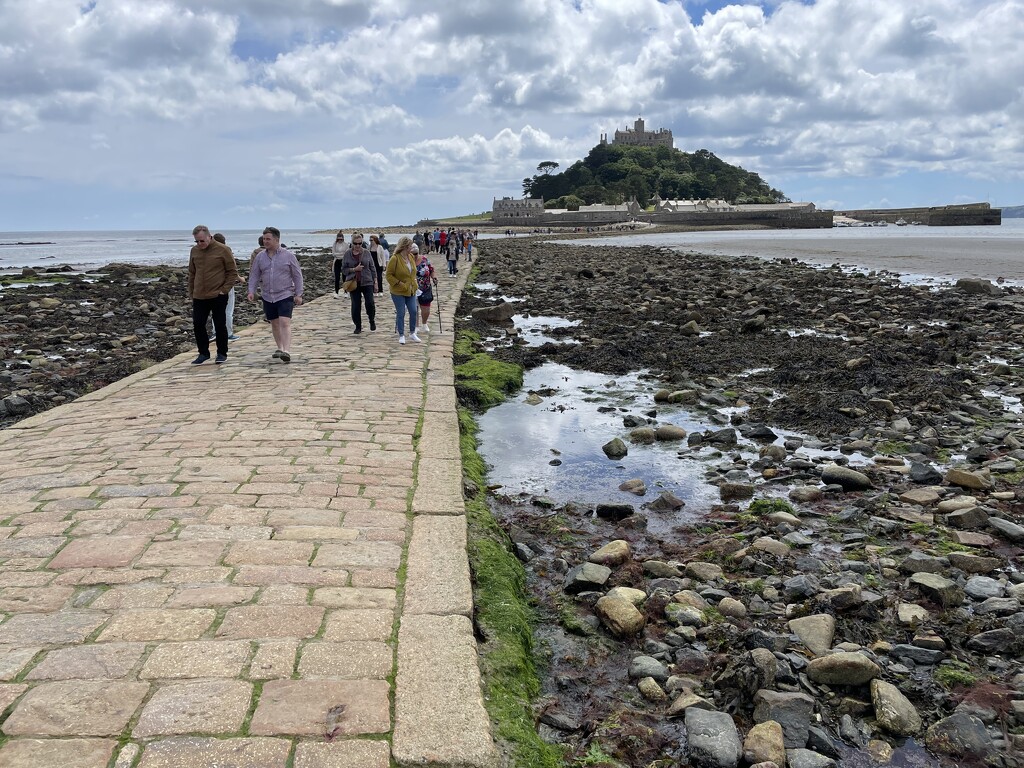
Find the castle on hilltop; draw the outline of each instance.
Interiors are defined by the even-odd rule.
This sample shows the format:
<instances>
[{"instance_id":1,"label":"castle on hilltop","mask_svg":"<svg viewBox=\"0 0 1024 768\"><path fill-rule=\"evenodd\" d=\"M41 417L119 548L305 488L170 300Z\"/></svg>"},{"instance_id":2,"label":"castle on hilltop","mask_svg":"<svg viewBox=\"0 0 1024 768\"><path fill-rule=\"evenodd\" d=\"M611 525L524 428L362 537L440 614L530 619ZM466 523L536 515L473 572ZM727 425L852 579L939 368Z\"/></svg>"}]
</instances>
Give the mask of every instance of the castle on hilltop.
<instances>
[{"instance_id":1,"label":"castle on hilltop","mask_svg":"<svg viewBox=\"0 0 1024 768\"><path fill-rule=\"evenodd\" d=\"M672 131L663 127L655 131L645 130L645 124L643 118L637 118L632 129L616 130L614 134L613 144L640 146L666 146L670 148L674 147ZM607 134L600 134L600 143L605 146L608 142Z\"/></svg>"}]
</instances>

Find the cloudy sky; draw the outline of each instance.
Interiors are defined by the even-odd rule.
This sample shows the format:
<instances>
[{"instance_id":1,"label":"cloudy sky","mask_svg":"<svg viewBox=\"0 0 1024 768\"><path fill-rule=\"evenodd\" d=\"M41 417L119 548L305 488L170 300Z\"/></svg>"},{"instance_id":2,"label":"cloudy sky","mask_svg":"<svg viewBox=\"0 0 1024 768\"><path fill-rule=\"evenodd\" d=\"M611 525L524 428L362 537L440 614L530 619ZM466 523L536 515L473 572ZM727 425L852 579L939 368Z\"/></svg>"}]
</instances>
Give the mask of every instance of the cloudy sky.
<instances>
[{"instance_id":1,"label":"cloudy sky","mask_svg":"<svg viewBox=\"0 0 1024 768\"><path fill-rule=\"evenodd\" d=\"M0 230L188 228L199 220L218 228L380 225L489 210L493 196L521 195L521 180L548 159L566 166L586 155L600 135L644 117L649 127L670 127L681 150L706 149L761 176L792 199L836 208L925 205L982 200L1004 205L1024 204L1024 0L770 0L730 3L713 0L0 0Z\"/></svg>"}]
</instances>

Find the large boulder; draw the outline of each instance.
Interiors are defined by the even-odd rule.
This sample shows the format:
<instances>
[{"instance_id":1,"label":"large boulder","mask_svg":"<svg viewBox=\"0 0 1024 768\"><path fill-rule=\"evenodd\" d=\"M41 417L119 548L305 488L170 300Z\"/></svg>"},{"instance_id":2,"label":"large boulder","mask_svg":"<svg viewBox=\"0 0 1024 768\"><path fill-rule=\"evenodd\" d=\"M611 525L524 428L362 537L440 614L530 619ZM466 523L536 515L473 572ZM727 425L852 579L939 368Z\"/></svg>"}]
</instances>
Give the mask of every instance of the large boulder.
<instances>
[{"instance_id":1,"label":"large boulder","mask_svg":"<svg viewBox=\"0 0 1024 768\"><path fill-rule=\"evenodd\" d=\"M472 316L485 322L496 324L504 323L510 321L516 312L515 304L508 302L502 302L502 303L486 307L480 307L472 310Z\"/></svg>"},{"instance_id":2,"label":"large boulder","mask_svg":"<svg viewBox=\"0 0 1024 768\"><path fill-rule=\"evenodd\" d=\"M881 672L879 666L862 653L854 652L838 652L832 654L821 656L810 661L807 667L807 675L813 682L830 685L838 685L851 686L862 685L876 678Z\"/></svg>"},{"instance_id":3,"label":"large boulder","mask_svg":"<svg viewBox=\"0 0 1024 768\"><path fill-rule=\"evenodd\" d=\"M872 488L871 480L866 475L853 469L836 464L830 464L823 467L821 478L824 483L830 485L839 485L846 491L863 491Z\"/></svg>"},{"instance_id":4,"label":"large boulder","mask_svg":"<svg viewBox=\"0 0 1024 768\"><path fill-rule=\"evenodd\" d=\"M871 694L876 720L883 729L897 736L909 736L917 733L923 728L923 721L913 704L894 685L878 679L871 681Z\"/></svg>"},{"instance_id":5,"label":"large boulder","mask_svg":"<svg viewBox=\"0 0 1024 768\"><path fill-rule=\"evenodd\" d=\"M641 632L645 623L645 616L629 601L620 597L606 596L599 598L595 606L595 612L602 623L614 636L624 638L635 636Z\"/></svg>"},{"instance_id":6,"label":"large boulder","mask_svg":"<svg viewBox=\"0 0 1024 768\"><path fill-rule=\"evenodd\" d=\"M959 758L968 757L981 757L991 754L993 750L992 740L983 722L977 718L967 713L956 713L934 723L926 732L925 740L929 748L934 752Z\"/></svg>"},{"instance_id":7,"label":"large boulder","mask_svg":"<svg viewBox=\"0 0 1024 768\"><path fill-rule=\"evenodd\" d=\"M701 768L736 768L742 755L742 747L737 729L730 715L724 712L710 711L695 706L685 710L684 720L687 732L687 753L692 764Z\"/></svg>"},{"instance_id":8,"label":"large boulder","mask_svg":"<svg viewBox=\"0 0 1024 768\"><path fill-rule=\"evenodd\" d=\"M807 743L812 714L814 709L814 700L807 694L795 692L781 692L762 689L754 695L754 719L757 724L771 720L779 723L783 730L785 747L789 748L803 748Z\"/></svg>"},{"instance_id":9,"label":"large boulder","mask_svg":"<svg viewBox=\"0 0 1024 768\"><path fill-rule=\"evenodd\" d=\"M955 288L960 292L973 295L1002 295L1002 289L989 281L981 278L959 278L956 283Z\"/></svg>"}]
</instances>

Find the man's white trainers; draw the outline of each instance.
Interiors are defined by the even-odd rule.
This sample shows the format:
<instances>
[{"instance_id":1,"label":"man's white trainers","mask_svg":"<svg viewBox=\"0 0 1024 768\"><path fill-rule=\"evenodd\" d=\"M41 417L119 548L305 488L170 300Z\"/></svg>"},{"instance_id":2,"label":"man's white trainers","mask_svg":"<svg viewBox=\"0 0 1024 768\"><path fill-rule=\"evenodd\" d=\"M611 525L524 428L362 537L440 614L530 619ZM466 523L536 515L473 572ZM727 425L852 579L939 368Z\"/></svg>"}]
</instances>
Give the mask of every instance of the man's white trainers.
<instances>
[{"instance_id":1,"label":"man's white trainers","mask_svg":"<svg viewBox=\"0 0 1024 768\"><path fill-rule=\"evenodd\" d=\"M333 298L338 299L340 298L340 293L339 291L335 291L333 295Z\"/></svg>"},{"instance_id":2,"label":"man's white trainers","mask_svg":"<svg viewBox=\"0 0 1024 768\"><path fill-rule=\"evenodd\" d=\"M404 345L406 343L406 339L404 335L400 335L398 341L399 344L403 344Z\"/></svg>"},{"instance_id":3,"label":"man's white trainers","mask_svg":"<svg viewBox=\"0 0 1024 768\"><path fill-rule=\"evenodd\" d=\"M413 332L411 335L411 338L413 341L420 342L421 340L417 333Z\"/></svg>"}]
</instances>

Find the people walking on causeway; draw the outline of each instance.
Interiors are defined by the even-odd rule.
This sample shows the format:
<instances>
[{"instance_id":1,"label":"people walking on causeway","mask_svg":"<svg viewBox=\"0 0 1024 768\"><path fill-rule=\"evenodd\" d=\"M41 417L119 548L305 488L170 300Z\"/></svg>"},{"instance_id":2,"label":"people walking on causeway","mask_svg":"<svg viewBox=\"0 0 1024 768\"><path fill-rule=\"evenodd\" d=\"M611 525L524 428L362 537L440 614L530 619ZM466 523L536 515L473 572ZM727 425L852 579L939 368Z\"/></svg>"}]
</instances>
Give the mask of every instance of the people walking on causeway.
<instances>
[{"instance_id":1,"label":"people walking on causeway","mask_svg":"<svg viewBox=\"0 0 1024 768\"><path fill-rule=\"evenodd\" d=\"M382 235L370 235L370 243L369 252L374 265L376 276L375 284L377 293L383 293L383 272L390 255L386 242Z\"/></svg>"},{"instance_id":2,"label":"people walking on causeway","mask_svg":"<svg viewBox=\"0 0 1024 768\"><path fill-rule=\"evenodd\" d=\"M233 317L235 306L235 286L234 284L228 294L228 299L225 312L226 326L229 341L237 340L240 338L234 333L233 324ZM226 239L224 235L218 232L213 234L213 239L222 244L226 245ZM237 269L237 260L236 263L236 279L236 284L242 281ZM232 258L234 258L232 249L228 246L228 250L232 252Z\"/></svg>"},{"instance_id":3,"label":"people walking on causeway","mask_svg":"<svg viewBox=\"0 0 1024 768\"><path fill-rule=\"evenodd\" d=\"M412 340L419 343L420 339L416 333L417 322L416 303L417 282L416 277L416 256L412 250L414 245L409 237L403 236L399 241L388 263L385 274L396 311L396 330L399 344L406 344L405 327L405 317L408 312L409 319L409 332Z\"/></svg>"},{"instance_id":4,"label":"people walking on causeway","mask_svg":"<svg viewBox=\"0 0 1024 768\"><path fill-rule=\"evenodd\" d=\"M433 288L436 280L433 266L430 262L427 254L419 252L414 244L412 250L414 256L419 255L416 269L418 289L417 301L420 312L420 326L426 334L430 332L428 321L433 300Z\"/></svg>"},{"instance_id":5,"label":"people walking on causeway","mask_svg":"<svg viewBox=\"0 0 1024 768\"><path fill-rule=\"evenodd\" d=\"M291 322L294 305L302 305L303 279L301 269L294 254L280 245L280 231L273 227L266 227L263 233L264 250L260 251L252 261L248 287L248 301L255 301L256 289L260 287L264 312L271 325L273 335L277 348L272 357L281 359L285 364L291 361Z\"/></svg>"},{"instance_id":6,"label":"people walking on causeway","mask_svg":"<svg viewBox=\"0 0 1024 768\"><path fill-rule=\"evenodd\" d=\"M341 261L348 249L345 240L345 236L343 231L339 231L332 246L333 262L332 266L333 270L334 284L334 298L340 298L341 270Z\"/></svg>"},{"instance_id":7,"label":"people walking on causeway","mask_svg":"<svg viewBox=\"0 0 1024 768\"><path fill-rule=\"evenodd\" d=\"M356 288L349 292L351 299L351 314L354 327L354 334L362 333L361 306L365 300L367 318L371 332L376 330L374 294L377 289L377 272L369 251L364 249L363 234L353 233L351 247L345 254L342 261L342 275L345 282L355 280Z\"/></svg>"},{"instance_id":8,"label":"people walking on causeway","mask_svg":"<svg viewBox=\"0 0 1024 768\"><path fill-rule=\"evenodd\" d=\"M191 248L188 271L188 294L193 302L193 327L199 355L191 363L198 366L210 359L210 339L206 328L207 320L212 312L217 352L215 363L226 363L228 351L228 336L226 318L228 295L237 280L238 274L233 254L227 246L214 240L206 225L198 225L192 230L196 245Z\"/></svg>"}]
</instances>

